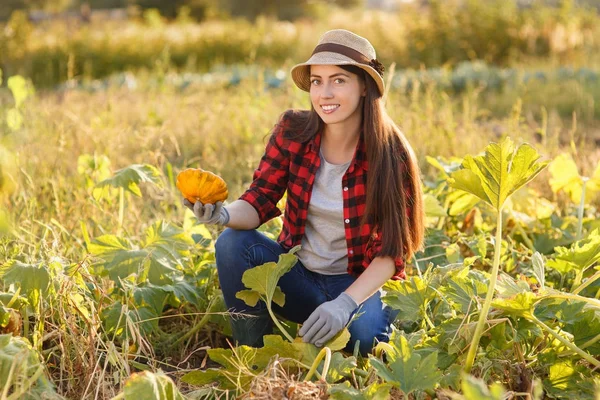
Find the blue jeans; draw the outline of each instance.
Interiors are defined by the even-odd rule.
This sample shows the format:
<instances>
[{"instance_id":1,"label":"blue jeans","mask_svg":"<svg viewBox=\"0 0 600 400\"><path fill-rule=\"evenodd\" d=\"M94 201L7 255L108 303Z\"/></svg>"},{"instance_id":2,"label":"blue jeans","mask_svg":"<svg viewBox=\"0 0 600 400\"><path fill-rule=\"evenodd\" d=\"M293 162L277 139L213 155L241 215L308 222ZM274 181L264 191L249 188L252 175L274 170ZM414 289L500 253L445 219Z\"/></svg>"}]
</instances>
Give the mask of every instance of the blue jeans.
<instances>
[{"instance_id":1,"label":"blue jeans","mask_svg":"<svg viewBox=\"0 0 600 400\"><path fill-rule=\"evenodd\" d=\"M261 301L253 308L234 296L239 291L247 289L242 282L242 275L246 270L268 262L277 262L279 255L287 252L280 245L257 230L238 230L226 228L218 238L215 245L218 274L226 305L230 311L253 315L253 318L230 317L234 339L239 345L244 344L255 347L262 346L263 335L272 333L273 323L266 310L265 304ZM299 260L292 269L281 278L278 284L285 295L285 305L281 307L273 303L273 311L280 317L298 323L303 323L320 304L335 298L357 279L349 274L333 275L325 275L309 271ZM360 353L364 356L371 352L373 345L377 341L388 341L392 323L398 312L380 301L381 291L378 291L368 299L354 312L363 313L347 327L351 334L351 339L345 350L352 353L356 341L360 340L359 347Z\"/></svg>"}]
</instances>

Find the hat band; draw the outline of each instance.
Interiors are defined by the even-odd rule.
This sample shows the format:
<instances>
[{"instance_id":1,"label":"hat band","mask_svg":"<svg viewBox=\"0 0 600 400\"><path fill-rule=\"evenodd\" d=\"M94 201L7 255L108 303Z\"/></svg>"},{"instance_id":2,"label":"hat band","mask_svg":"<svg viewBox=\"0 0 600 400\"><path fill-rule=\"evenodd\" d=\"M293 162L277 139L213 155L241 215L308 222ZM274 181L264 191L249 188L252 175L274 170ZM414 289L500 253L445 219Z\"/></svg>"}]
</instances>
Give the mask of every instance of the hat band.
<instances>
[{"instance_id":1,"label":"hat band","mask_svg":"<svg viewBox=\"0 0 600 400\"><path fill-rule=\"evenodd\" d=\"M360 52L354 49L347 46L335 43L324 43L317 46L314 50L312 54L313 55L320 52L331 52L338 53L347 57L361 64L367 65L375 69L380 76L383 77L383 72L385 71L385 67L376 59L372 59L370 60L364 55Z\"/></svg>"}]
</instances>

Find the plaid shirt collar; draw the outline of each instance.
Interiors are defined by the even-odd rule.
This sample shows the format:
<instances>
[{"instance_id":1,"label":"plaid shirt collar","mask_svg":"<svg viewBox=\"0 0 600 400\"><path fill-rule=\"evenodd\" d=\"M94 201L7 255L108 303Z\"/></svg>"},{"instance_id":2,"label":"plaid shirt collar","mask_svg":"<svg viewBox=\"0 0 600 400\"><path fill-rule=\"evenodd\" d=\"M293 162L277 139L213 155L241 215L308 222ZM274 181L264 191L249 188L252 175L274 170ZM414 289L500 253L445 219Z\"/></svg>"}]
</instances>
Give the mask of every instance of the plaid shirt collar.
<instances>
[{"instance_id":1,"label":"plaid shirt collar","mask_svg":"<svg viewBox=\"0 0 600 400\"><path fill-rule=\"evenodd\" d=\"M361 129L358 142L355 150L353 158L353 162L348 169L348 173L353 173L355 168L361 167L364 171L368 171L368 164L366 150L366 146L364 138L363 130ZM308 142L307 146L307 150L312 153L318 154L320 147L321 140L322 136L322 130L319 130Z\"/></svg>"}]
</instances>

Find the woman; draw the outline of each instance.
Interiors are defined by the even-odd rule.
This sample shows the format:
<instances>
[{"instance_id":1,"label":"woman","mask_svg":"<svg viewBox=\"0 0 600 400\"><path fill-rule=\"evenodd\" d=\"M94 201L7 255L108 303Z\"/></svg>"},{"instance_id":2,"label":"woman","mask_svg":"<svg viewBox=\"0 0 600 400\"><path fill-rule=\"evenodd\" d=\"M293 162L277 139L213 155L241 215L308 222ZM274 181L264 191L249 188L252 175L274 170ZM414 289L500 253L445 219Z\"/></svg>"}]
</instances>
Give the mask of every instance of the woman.
<instances>
[{"instance_id":1,"label":"woman","mask_svg":"<svg viewBox=\"0 0 600 400\"><path fill-rule=\"evenodd\" d=\"M310 93L311 111L289 110L283 114L274 129L250 187L240 198L227 206L184 202L202 222L227 226L216 242L216 262L226 305L233 311L253 315L247 318L236 317L231 320L234 339L240 344L260 346L264 335L272 331L272 322L263 303L251 308L234 295L245 288L241 280L244 271L267 262L276 262L279 255L301 243L297 263L278 283L285 295L285 307L272 306L278 315L303 325L298 333L304 340L320 347L346 326L354 314L358 315L348 327L352 337L345 350L351 351L358 340L361 355L368 355L376 341L387 341L396 314L381 301L381 287L389 279L404 279L405 260L421 247L423 239L423 208L418 165L411 147L400 130L386 114L382 98L384 92L383 67L376 59L375 51L368 40L346 30L332 30L323 35L309 60L294 67L291 72L295 85ZM281 213L276 205L287 189L288 196L282 231L276 243L255 229Z\"/></svg>"}]
</instances>

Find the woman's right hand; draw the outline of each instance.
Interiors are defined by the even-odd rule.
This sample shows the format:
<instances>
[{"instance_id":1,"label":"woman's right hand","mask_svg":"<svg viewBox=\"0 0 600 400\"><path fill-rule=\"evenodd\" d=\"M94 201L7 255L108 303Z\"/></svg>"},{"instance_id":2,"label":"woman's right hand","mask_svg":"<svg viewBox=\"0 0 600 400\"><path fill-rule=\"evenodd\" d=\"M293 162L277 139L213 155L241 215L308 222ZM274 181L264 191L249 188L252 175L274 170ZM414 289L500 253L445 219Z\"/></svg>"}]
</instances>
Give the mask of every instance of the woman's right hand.
<instances>
[{"instance_id":1,"label":"woman's right hand","mask_svg":"<svg viewBox=\"0 0 600 400\"><path fill-rule=\"evenodd\" d=\"M229 221L229 214L223 205L223 201L219 201L214 204L206 204L204 205L199 201L192 204L189 200L183 198L183 205L190 209L194 214L200 223L209 224L226 225Z\"/></svg>"}]
</instances>

